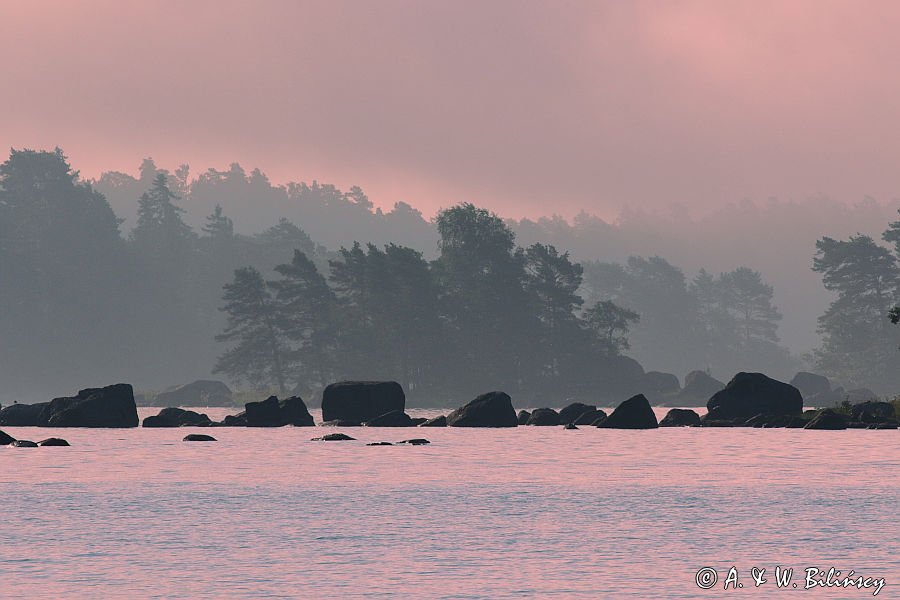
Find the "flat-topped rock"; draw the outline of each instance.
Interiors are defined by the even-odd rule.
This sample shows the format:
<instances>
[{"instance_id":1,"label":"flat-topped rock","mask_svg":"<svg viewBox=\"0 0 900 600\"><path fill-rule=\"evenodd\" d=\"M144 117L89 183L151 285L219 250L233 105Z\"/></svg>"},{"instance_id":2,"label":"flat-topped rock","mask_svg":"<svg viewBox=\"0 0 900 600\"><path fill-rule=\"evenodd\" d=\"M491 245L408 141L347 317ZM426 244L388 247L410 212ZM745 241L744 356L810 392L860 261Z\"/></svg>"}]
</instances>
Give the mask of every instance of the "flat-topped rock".
<instances>
[{"instance_id":1,"label":"flat-topped rock","mask_svg":"<svg viewBox=\"0 0 900 600\"><path fill-rule=\"evenodd\" d=\"M803 408L803 399L798 389L791 385L772 379L761 373L749 373L741 372L736 375L724 389L714 395L707 404L709 418L722 420L747 419L756 415L802 414Z\"/></svg>"},{"instance_id":2,"label":"flat-topped rock","mask_svg":"<svg viewBox=\"0 0 900 600\"><path fill-rule=\"evenodd\" d=\"M343 381L328 385L323 392L322 399L322 421L342 420L363 423L385 414L397 411L405 412L405 394L400 384L394 381Z\"/></svg>"}]
</instances>

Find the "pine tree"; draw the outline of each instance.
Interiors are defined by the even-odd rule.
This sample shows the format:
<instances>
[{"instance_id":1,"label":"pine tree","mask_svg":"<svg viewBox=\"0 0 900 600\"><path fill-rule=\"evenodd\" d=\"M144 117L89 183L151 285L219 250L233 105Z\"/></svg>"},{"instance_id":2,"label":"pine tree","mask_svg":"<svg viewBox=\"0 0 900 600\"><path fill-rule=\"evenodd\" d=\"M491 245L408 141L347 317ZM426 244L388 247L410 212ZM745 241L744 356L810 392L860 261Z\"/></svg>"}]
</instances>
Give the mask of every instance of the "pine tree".
<instances>
[{"instance_id":1,"label":"pine tree","mask_svg":"<svg viewBox=\"0 0 900 600\"><path fill-rule=\"evenodd\" d=\"M132 233L132 237L136 243L149 252L157 254L176 254L186 250L196 236L189 226L185 224L181 216L186 211L173 203L181 198L173 193L168 186L166 173L158 173L155 177L152 187L140 197L137 224Z\"/></svg>"},{"instance_id":2,"label":"pine tree","mask_svg":"<svg viewBox=\"0 0 900 600\"><path fill-rule=\"evenodd\" d=\"M233 282L224 286L224 305L221 310L227 314L227 325L223 333L215 337L217 341L233 345L219 357L214 372L224 374L239 382L246 381L260 389L275 384L281 393L286 392L287 372L290 367L288 337L281 324L282 320L271 292L260 273L252 267L236 269Z\"/></svg>"},{"instance_id":3,"label":"pine tree","mask_svg":"<svg viewBox=\"0 0 900 600\"><path fill-rule=\"evenodd\" d=\"M201 230L210 238L216 240L228 240L232 238L234 234L234 229L232 220L224 215L222 207L216 203L213 213L207 216L206 223Z\"/></svg>"}]
</instances>

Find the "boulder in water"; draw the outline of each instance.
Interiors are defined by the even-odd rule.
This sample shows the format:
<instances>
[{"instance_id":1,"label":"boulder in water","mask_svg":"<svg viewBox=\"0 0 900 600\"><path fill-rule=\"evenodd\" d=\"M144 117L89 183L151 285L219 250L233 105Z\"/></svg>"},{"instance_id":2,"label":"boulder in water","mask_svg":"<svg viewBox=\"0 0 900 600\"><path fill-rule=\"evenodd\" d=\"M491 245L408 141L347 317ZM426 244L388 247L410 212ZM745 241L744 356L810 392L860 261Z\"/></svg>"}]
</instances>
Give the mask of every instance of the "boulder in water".
<instances>
[{"instance_id":1,"label":"boulder in water","mask_svg":"<svg viewBox=\"0 0 900 600\"><path fill-rule=\"evenodd\" d=\"M224 426L279 427L289 425L298 426L314 426L314 421L302 399L295 396L280 401L276 396L271 396L264 401L246 403L244 411L236 415L226 417L223 422Z\"/></svg>"},{"instance_id":2,"label":"boulder in water","mask_svg":"<svg viewBox=\"0 0 900 600\"><path fill-rule=\"evenodd\" d=\"M161 410L158 415L149 416L145 418L142 424L143 427L179 427L186 426L207 427L212 425L212 421L206 414L198 413L194 411L172 407L168 407Z\"/></svg>"},{"instance_id":3,"label":"boulder in water","mask_svg":"<svg viewBox=\"0 0 900 600\"><path fill-rule=\"evenodd\" d=\"M530 412L526 410L520 410L517 414L517 425L526 425L531 416Z\"/></svg>"},{"instance_id":4,"label":"boulder in water","mask_svg":"<svg viewBox=\"0 0 900 600\"><path fill-rule=\"evenodd\" d=\"M0 410L0 425L5 426L45 426L46 424L41 421L41 416L44 410L49 403L26 404L12 404Z\"/></svg>"},{"instance_id":5,"label":"boulder in water","mask_svg":"<svg viewBox=\"0 0 900 600\"><path fill-rule=\"evenodd\" d=\"M38 442L38 446L61 447L67 447L71 445L64 439L56 437L51 437Z\"/></svg>"},{"instance_id":6,"label":"boulder in water","mask_svg":"<svg viewBox=\"0 0 900 600\"><path fill-rule=\"evenodd\" d=\"M700 417L695 411L688 409L672 408L659 423L659 427L675 427L698 426L701 424Z\"/></svg>"},{"instance_id":7,"label":"boulder in water","mask_svg":"<svg viewBox=\"0 0 900 600\"><path fill-rule=\"evenodd\" d=\"M405 394L399 383L392 381L377 381L373 382L351 381L345 381L328 385L323 392L322 399L322 417L323 421L340 420L352 421L362 423L394 411L405 411Z\"/></svg>"},{"instance_id":8,"label":"boulder in water","mask_svg":"<svg viewBox=\"0 0 900 600\"><path fill-rule=\"evenodd\" d=\"M372 427L410 427L415 426L410 416L400 409L399 411L393 411L374 418L364 424L365 426Z\"/></svg>"},{"instance_id":9,"label":"boulder in water","mask_svg":"<svg viewBox=\"0 0 900 600\"><path fill-rule=\"evenodd\" d=\"M526 424L533 426L556 426L560 425L560 416L555 410L548 408L538 408L533 411Z\"/></svg>"},{"instance_id":10,"label":"boulder in water","mask_svg":"<svg viewBox=\"0 0 900 600\"><path fill-rule=\"evenodd\" d=\"M563 424L574 423L585 413L597 410L596 406L584 404L579 402L575 402L568 405L559 411L559 421Z\"/></svg>"},{"instance_id":11,"label":"boulder in water","mask_svg":"<svg viewBox=\"0 0 900 600\"><path fill-rule=\"evenodd\" d=\"M38 444L32 441L26 440L16 440L9 444L11 447L32 448L38 447Z\"/></svg>"},{"instance_id":12,"label":"boulder in water","mask_svg":"<svg viewBox=\"0 0 900 600\"><path fill-rule=\"evenodd\" d=\"M748 419L758 414L773 415L800 415L803 409L803 401L800 392L793 386L770 378L760 373L741 373L736 374L724 389L714 395L707 404L709 419L723 420Z\"/></svg>"},{"instance_id":13,"label":"boulder in water","mask_svg":"<svg viewBox=\"0 0 900 600\"><path fill-rule=\"evenodd\" d=\"M102 388L91 388L82 390L74 397L56 398L46 405L41 414L40 421L51 427L116 428L129 428L139 426L139 421L132 386L128 384L115 384Z\"/></svg>"},{"instance_id":14,"label":"boulder in water","mask_svg":"<svg viewBox=\"0 0 900 600\"><path fill-rule=\"evenodd\" d=\"M603 420L607 418L606 412L600 409L595 409L584 412L574 422L575 425L594 425L599 420Z\"/></svg>"},{"instance_id":15,"label":"boulder in water","mask_svg":"<svg viewBox=\"0 0 900 600\"><path fill-rule=\"evenodd\" d=\"M609 416L597 426L601 428L628 429L650 429L658 427L658 422L647 398L642 394L638 394L621 403Z\"/></svg>"},{"instance_id":16,"label":"boulder in water","mask_svg":"<svg viewBox=\"0 0 900 600\"><path fill-rule=\"evenodd\" d=\"M462 407L452 412L447 418L448 426L457 427L486 427L491 428L514 427L518 425L516 413L512 405L509 395L500 391L496 391L482 394Z\"/></svg>"},{"instance_id":17,"label":"boulder in water","mask_svg":"<svg viewBox=\"0 0 900 600\"><path fill-rule=\"evenodd\" d=\"M0 431L0 445L8 445L14 442L16 439L2 431Z\"/></svg>"},{"instance_id":18,"label":"boulder in water","mask_svg":"<svg viewBox=\"0 0 900 600\"><path fill-rule=\"evenodd\" d=\"M194 441L199 442L203 442L218 441L214 437L204 434L187 434L183 439L183 441L190 442Z\"/></svg>"},{"instance_id":19,"label":"boulder in water","mask_svg":"<svg viewBox=\"0 0 900 600\"><path fill-rule=\"evenodd\" d=\"M154 402L156 406L168 407L197 406L232 406L232 390L223 382L215 380L198 380L191 383L179 386L169 391L163 392L157 395Z\"/></svg>"},{"instance_id":20,"label":"boulder in water","mask_svg":"<svg viewBox=\"0 0 900 600\"><path fill-rule=\"evenodd\" d=\"M805 426L804 429L815 430L843 430L847 429L847 422L845 417L830 409L824 409Z\"/></svg>"}]
</instances>

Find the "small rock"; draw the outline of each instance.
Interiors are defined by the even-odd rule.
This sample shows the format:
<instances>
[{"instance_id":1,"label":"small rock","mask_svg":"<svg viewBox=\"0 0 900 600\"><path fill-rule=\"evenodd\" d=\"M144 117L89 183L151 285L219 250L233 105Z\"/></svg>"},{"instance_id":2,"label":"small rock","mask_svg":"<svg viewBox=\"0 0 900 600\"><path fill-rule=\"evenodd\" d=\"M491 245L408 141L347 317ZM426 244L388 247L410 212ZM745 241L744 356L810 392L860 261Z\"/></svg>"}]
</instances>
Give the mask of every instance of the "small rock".
<instances>
[{"instance_id":1,"label":"small rock","mask_svg":"<svg viewBox=\"0 0 900 600\"><path fill-rule=\"evenodd\" d=\"M804 429L815 430L842 430L847 429L847 421L843 416L830 409L824 409L804 427Z\"/></svg>"},{"instance_id":2,"label":"small rock","mask_svg":"<svg viewBox=\"0 0 900 600\"><path fill-rule=\"evenodd\" d=\"M576 423L580 416L586 413L596 410L596 406L576 402L568 405L559 411L559 420L561 424Z\"/></svg>"},{"instance_id":3,"label":"small rock","mask_svg":"<svg viewBox=\"0 0 900 600\"><path fill-rule=\"evenodd\" d=\"M564 427L564 429L569 430L576 430L579 428L573 423L567 423Z\"/></svg>"},{"instance_id":4,"label":"small rock","mask_svg":"<svg viewBox=\"0 0 900 600\"><path fill-rule=\"evenodd\" d=\"M390 442L382 441L381 442L377 442L367 443L366 446L390 446L394 445Z\"/></svg>"},{"instance_id":5,"label":"small rock","mask_svg":"<svg viewBox=\"0 0 900 600\"><path fill-rule=\"evenodd\" d=\"M560 416L555 410L548 408L538 408L533 411L526 424L532 426L557 426L561 424Z\"/></svg>"},{"instance_id":6,"label":"small rock","mask_svg":"<svg viewBox=\"0 0 900 600\"><path fill-rule=\"evenodd\" d=\"M699 415L694 411L689 409L672 408L659 423L659 427L674 427L699 426L701 422Z\"/></svg>"},{"instance_id":7,"label":"small rock","mask_svg":"<svg viewBox=\"0 0 900 600\"><path fill-rule=\"evenodd\" d=\"M524 410L520 410L517 414L517 421L518 425L526 425L531 417L531 412Z\"/></svg>"},{"instance_id":8,"label":"small rock","mask_svg":"<svg viewBox=\"0 0 900 600\"><path fill-rule=\"evenodd\" d=\"M430 444L430 440L420 438L405 440L398 442L398 444L417 445L423 445Z\"/></svg>"},{"instance_id":9,"label":"small rock","mask_svg":"<svg viewBox=\"0 0 900 600\"><path fill-rule=\"evenodd\" d=\"M311 439L311 441L351 441L356 439L342 433L331 433L323 436Z\"/></svg>"},{"instance_id":10,"label":"small rock","mask_svg":"<svg viewBox=\"0 0 900 600\"><path fill-rule=\"evenodd\" d=\"M607 419L607 415L605 411L598 409L583 412L574 422L575 425L592 425L599 420Z\"/></svg>"},{"instance_id":11,"label":"small rock","mask_svg":"<svg viewBox=\"0 0 900 600\"><path fill-rule=\"evenodd\" d=\"M17 440L8 445L14 447L18 447L29 448L38 447L38 444L32 441L24 440Z\"/></svg>"},{"instance_id":12,"label":"small rock","mask_svg":"<svg viewBox=\"0 0 900 600\"><path fill-rule=\"evenodd\" d=\"M50 446L67 447L71 445L65 440L61 438L52 437L39 441L38 444L40 446Z\"/></svg>"},{"instance_id":13,"label":"small rock","mask_svg":"<svg viewBox=\"0 0 900 600\"><path fill-rule=\"evenodd\" d=\"M214 437L204 434L187 434L183 439L183 441L196 441L201 442L218 441Z\"/></svg>"}]
</instances>

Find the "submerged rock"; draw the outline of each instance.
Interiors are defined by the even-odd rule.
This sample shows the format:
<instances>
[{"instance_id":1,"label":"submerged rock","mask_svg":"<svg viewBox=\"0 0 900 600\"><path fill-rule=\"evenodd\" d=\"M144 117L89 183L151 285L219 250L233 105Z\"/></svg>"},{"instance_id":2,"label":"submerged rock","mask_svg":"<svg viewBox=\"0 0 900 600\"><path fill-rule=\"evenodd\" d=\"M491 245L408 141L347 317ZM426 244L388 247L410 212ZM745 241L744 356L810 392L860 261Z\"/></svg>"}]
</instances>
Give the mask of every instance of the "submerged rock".
<instances>
[{"instance_id":1,"label":"submerged rock","mask_svg":"<svg viewBox=\"0 0 900 600\"><path fill-rule=\"evenodd\" d=\"M760 414L770 415L801 414L803 409L803 401L799 390L793 386L770 378L760 373L741 373L736 374L724 389L714 395L707 404L709 418L727 420L741 419L745 420Z\"/></svg>"},{"instance_id":2,"label":"submerged rock","mask_svg":"<svg viewBox=\"0 0 900 600\"><path fill-rule=\"evenodd\" d=\"M824 409L805 426L804 429L817 430L843 430L847 429L847 422L844 416L837 413L830 409Z\"/></svg>"},{"instance_id":3,"label":"submerged rock","mask_svg":"<svg viewBox=\"0 0 900 600\"><path fill-rule=\"evenodd\" d=\"M51 427L119 428L138 427L139 421L132 386L128 384L117 384L101 388L91 388L82 390L74 397L56 398L46 405L41 414L40 421Z\"/></svg>"},{"instance_id":4,"label":"submerged rock","mask_svg":"<svg viewBox=\"0 0 900 600\"><path fill-rule=\"evenodd\" d=\"M548 408L540 408L534 410L531 415L526 424L532 426L557 426L561 424L560 415L555 410Z\"/></svg>"},{"instance_id":5,"label":"submerged rock","mask_svg":"<svg viewBox=\"0 0 900 600\"><path fill-rule=\"evenodd\" d=\"M16 440L9 444L9 446L13 447L30 448L34 448L39 446L35 442L27 440Z\"/></svg>"},{"instance_id":6,"label":"submerged rock","mask_svg":"<svg viewBox=\"0 0 900 600\"><path fill-rule=\"evenodd\" d=\"M442 415L437 417L427 420L419 425L419 427L447 427L447 421L446 416Z\"/></svg>"},{"instance_id":7,"label":"submerged rock","mask_svg":"<svg viewBox=\"0 0 900 600\"><path fill-rule=\"evenodd\" d=\"M393 411L374 418L364 424L365 426L372 427L411 427L416 425L413 421L410 416L400 409L399 411Z\"/></svg>"},{"instance_id":8,"label":"submerged rock","mask_svg":"<svg viewBox=\"0 0 900 600\"><path fill-rule=\"evenodd\" d=\"M51 437L38 442L38 446L61 447L67 447L71 445L64 439L55 437Z\"/></svg>"},{"instance_id":9,"label":"submerged rock","mask_svg":"<svg viewBox=\"0 0 900 600\"><path fill-rule=\"evenodd\" d=\"M146 417L141 425L144 427L171 427L194 426L200 427L213 425L211 419L205 414L179 408L170 407L163 409L156 415Z\"/></svg>"},{"instance_id":10,"label":"submerged rock","mask_svg":"<svg viewBox=\"0 0 900 600\"><path fill-rule=\"evenodd\" d=\"M452 412L447 418L448 426L457 427L482 427L491 428L514 427L518 425L516 413L512 405L509 395L499 391L482 394L462 407Z\"/></svg>"},{"instance_id":11,"label":"submerged rock","mask_svg":"<svg viewBox=\"0 0 900 600\"><path fill-rule=\"evenodd\" d=\"M694 411L689 409L672 408L659 423L659 427L675 427L698 426L701 424L700 416Z\"/></svg>"},{"instance_id":12,"label":"submerged rock","mask_svg":"<svg viewBox=\"0 0 900 600\"><path fill-rule=\"evenodd\" d=\"M578 430L578 427L573 423L567 423L564 427L564 429L569 430Z\"/></svg>"},{"instance_id":13,"label":"submerged rock","mask_svg":"<svg viewBox=\"0 0 900 600\"><path fill-rule=\"evenodd\" d=\"M323 436L311 439L311 441L352 441L356 439L342 433L331 433Z\"/></svg>"},{"instance_id":14,"label":"submerged rock","mask_svg":"<svg viewBox=\"0 0 900 600\"><path fill-rule=\"evenodd\" d=\"M425 445L430 444L429 440L422 438L416 438L414 439L405 440L398 442L398 444L411 445Z\"/></svg>"},{"instance_id":15,"label":"submerged rock","mask_svg":"<svg viewBox=\"0 0 900 600\"><path fill-rule=\"evenodd\" d=\"M189 434L184 437L182 441L190 442L193 441L199 442L203 442L218 441L214 437L204 434Z\"/></svg>"},{"instance_id":16,"label":"submerged rock","mask_svg":"<svg viewBox=\"0 0 900 600\"><path fill-rule=\"evenodd\" d=\"M366 446L390 446L394 445L390 442L384 441L380 441L382 442L375 442L367 443Z\"/></svg>"},{"instance_id":17,"label":"submerged rock","mask_svg":"<svg viewBox=\"0 0 900 600\"><path fill-rule=\"evenodd\" d=\"M362 423L392 412L405 410L405 394L399 383L392 381L345 381L328 385L323 392L322 399L322 417L323 421L339 420L352 421Z\"/></svg>"},{"instance_id":18,"label":"submerged rock","mask_svg":"<svg viewBox=\"0 0 900 600\"><path fill-rule=\"evenodd\" d=\"M609 416L597 426L601 428L630 429L650 429L658 427L658 422L647 398L642 394L638 394L621 403Z\"/></svg>"}]
</instances>

